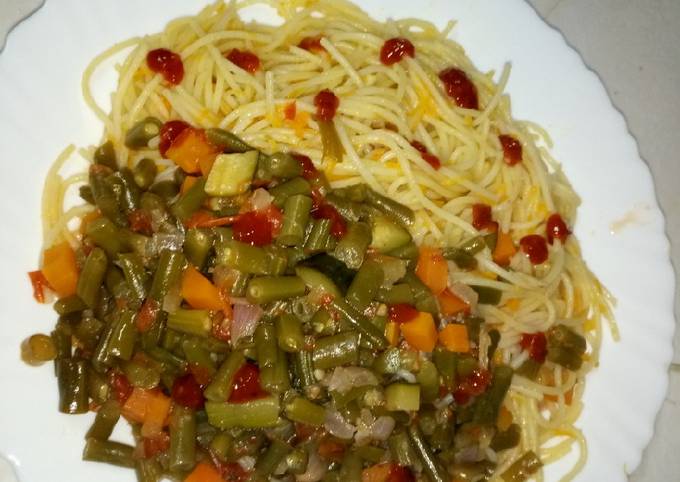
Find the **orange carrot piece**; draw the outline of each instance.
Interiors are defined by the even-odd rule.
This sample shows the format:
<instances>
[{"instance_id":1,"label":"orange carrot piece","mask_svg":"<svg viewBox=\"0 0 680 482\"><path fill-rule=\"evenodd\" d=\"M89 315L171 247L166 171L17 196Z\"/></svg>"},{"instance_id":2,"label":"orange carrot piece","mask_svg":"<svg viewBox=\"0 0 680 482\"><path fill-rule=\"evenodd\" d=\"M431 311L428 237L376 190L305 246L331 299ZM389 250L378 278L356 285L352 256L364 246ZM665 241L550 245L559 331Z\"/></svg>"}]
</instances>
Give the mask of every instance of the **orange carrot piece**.
<instances>
[{"instance_id":1,"label":"orange carrot piece","mask_svg":"<svg viewBox=\"0 0 680 482\"><path fill-rule=\"evenodd\" d=\"M469 312L470 307L466 302L454 294L447 288L437 296L441 312L445 315L455 315L459 313L464 313Z\"/></svg>"},{"instance_id":2,"label":"orange carrot piece","mask_svg":"<svg viewBox=\"0 0 680 482\"><path fill-rule=\"evenodd\" d=\"M470 346L467 328L465 325L457 324L449 324L439 332L439 341L449 351L461 353L466 353L470 351Z\"/></svg>"},{"instance_id":3,"label":"orange carrot piece","mask_svg":"<svg viewBox=\"0 0 680 482\"><path fill-rule=\"evenodd\" d=\"M198 179L198 177L196 176L186 176L180 188L180 194L183 194L191 188L195 183Z\"/></svg>"},{"instance_id":4,"label":"orange carrot piece","mask_svg":"<svg viewBox=\"0 0 680 482\"><path fill-rule=\"evenodd\" d=\"M380 463L367 468L362 471L361 482L386 482L393 468L392 464L386 463Z\"/></svg>"},{"instance_id":5,"label":"orange carrot piece","mask_svg":"<svg viewBox=\"0 0 680 482\"><path fill-rule=\"evenodd\" d=\"M128 420L139 423L147 423L145 422L157 423L162 427L165 423L170 410L171 399L158 390L148 390L135 387L132 393L128 398L122 408L122 413Z\"/></svg>"},{"instance_id":6,"label":"orange carrot piece","mask_svg":"<svg viewBox=\"0 0 680 482\"><path fill-rule=\"evenodd\" d=\"M400 325L401 332L404 337L410 346L420 351L431 352L435 347L437 340L437 332L433 317L430 313L424 312L419 312L418 316L412 320Z\"/></svg>"},{"instance_id":7,"label":"orange carrot piece","mask_svg":"<svg viewBox=\"0 0 680 482\"><path fill-rule=\"evenodd\" d=\"M390 346L395 346L398 344L400 331L398 323L390 321L386 323L385 330L385 338L387 339Z\"/></svg>"},{"instance_id":8,"label":"orange carrot piece","mask_svg":"<svg viewBox=\"0 0 680 482\"><path fill-rule=\"evenodd\" d=\"M199 462L195 467L193 471L184 479L184 482L224 482L224 480L221 476L219 472L211 465L207 463L203 462Z\"/></svg>"},{"instance_id":9,"label":"orange carrot piece","mask_svg":"<svg viewBox=\"0 0 680 482\"><path fill-rule=\"evenodd\" d=\"M88 224L102 216L99 210L94 210L84 215L81 219L81 223L79 229L80 234L84 235L86 232Z\"/></svg>"},{"instance_id":10,"label":"orange carrot piece","mask_svg":"<svg viewBox=\"0 0 680 482\"><path fill-rule=\"evenodd\" d=\"M191 128L185 128L172 143L166 153L166 157L174 162L186 172L191 174L200 173L207 174L210 170L215 158L220 151L208 141L203 130Z\"/></svg>"},{"instance_id":11,"label":"orange carrot piece","mask_svg":"<svg viewBox=\"0 0 680 482\"><path fill-rule=\"evenodd\" d=\"M197 309L218 310L222 310L224 306L224 302L217 287L194 267L190 265L184 271L181 284L181 294L188 304Z\"/></svg>"},{"instance_id":12,"label":"orange carrot piece","mask_svg":"<svg viewBox=\"0 0 680 482\"><path fill-rule=\"evenodd\" d=\"M496 264L504 266L508 264L517 251L513 243L512 238L509 233L499 230L496 245L493 254L493 259Z\"/></svg>"},{"instance_id":13,"label":"orange carrot piece","mask_svg":"<svg viewBox=\"0 0 680 482\"><path fill-rule=\"evenodd\" d=\"M440 294L448 286L448 265L446 259L444 258L440 249L428 247L421 247L415 272L419 279L436 295Z\"/></svg>"},{"instance_id":14,"label":"orange carrot piece","mask_svg":"<svg viewBox=\"0 0 680 482\"><path fill-rule=\"evenodd\" d=\"M43 265L41 271L51 287L57 293L59 297L65 297L76 293L76 289L78 278L78 269L76 264L75 253L67 241L63 242L45 250L43 256Z\"/></svg>"}]
</instances>

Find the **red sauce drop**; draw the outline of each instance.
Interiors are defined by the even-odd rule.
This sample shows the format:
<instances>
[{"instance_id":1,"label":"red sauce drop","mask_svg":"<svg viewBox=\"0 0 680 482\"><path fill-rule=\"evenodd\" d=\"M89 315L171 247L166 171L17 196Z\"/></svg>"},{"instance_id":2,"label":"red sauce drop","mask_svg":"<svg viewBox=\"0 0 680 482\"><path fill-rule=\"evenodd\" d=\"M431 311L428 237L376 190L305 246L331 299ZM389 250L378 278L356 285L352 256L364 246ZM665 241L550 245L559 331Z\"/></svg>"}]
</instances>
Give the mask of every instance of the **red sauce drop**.
<instances>
[{"instance_id":1,"label":"red sauce drop","mask_svg":"<svg viewBox=\"0 0 680 482\"><path fill-rule=\"evenodd\" d=\"M386 482L415 482L416 480L412 472L409 467L403 466L396 464L392 464L392 467L385 481Z\"/></svg>"},{"instance_id":2,"label":"red sauce drop","mask_svg":"<svg viewBox=\"0 0 680 482\"><path fill-rule=\"evenodd\" d=\"M493 222L492 215L492 211L491 206L481 203L477 203L472 206L472 225L478 230L482 230L491 226Z\"/></svg>"},{"instance_id":3,"label":"red sauce drop","mask_svg":"<svg viewBox=\"0 0 680 482\"><path fill-rule=\"evenodd\" d=\"M410 321L416 318L419 314L418 310L415 309L412 305L405 303L401 303L397 304L391 305L388 308L388 315L391 322L401 323L405 323Z\"/></svg>"},{"instance_id":4,"label":"red sauce drop","mask_svg":"<svg viewBox=\"0 0 680 482\"><path fill-rule=\"evenodd\" d=\"M170 445L170 441L169 436L166 432L162 431L156 435L152 437L143 437L143 441L142 445L143 449L143 458L147 459L155 456L166 451Z\"/></svg>"},{"instance_id":5,"label":"red sauce drop","mask_svg":"<svg viewBox=\"0 0 680 482\"><path fill-rule=\"evenodd\" d=\"M159 151L162 156L165 156L173 141L178 137L181 132L190 127L189 123L179 120L170 120L172 121L165 122L161 128L159 136L160 136Z\"/></svg>"},{"instance_id":6,"label":"red sauce drop","mask_svg":"<svg viewBox=\"0 0 680 482\"><path fill-rule=\"evenodd\" d=\"M258 366L250 362L246 362L234 375L232 392L228 400L231 403L244 403L268 395L261 389L260 382L260 372Z\"/></svg>"},{"instance_id":7,"label":"red sauce drop","mask_svg":"<svg viewBox=\"0 0 680 482\"><path fill-rule=\"evenodd\" d=\"M545 361L547 353L547 340L545 334L541 332L531 334L527 333L523 334L520 342L520 346L527 351L531 359L532 359L539 363L543 363Z\"/></svg>"},{"instance_id":8,"label":"red sauce drop","mask_svg":"<svg viewBox=\"0 0 680 482\"><path fill-rule=\"evenodd\" d=\"M333 92L325 88L314 97L314 104L317 109L317 118L322 121L328 121L332 120L336 113L336 111L339 105L339 99Z\"/></svg>"},{"instance_id":9,"label":"red sauce drop","mask_svg":"<svg viewBox=\"0 0 680 482\"><path fill-rule=\"evenodd\" d=\"M404 56L415 57L415 47L408 39L402 38L391 38L384 42L380 54L380 60L385 65L392 65L400 61Z\"/></svg>"},{"instance_id":10,"label":"red sauce drop","mask_svg":"<svg viewBox=\"0 0 680 482\"><path fill-rule=\"evenodd\" d=\"M475 109L479 109L477 90L475 86L470 80L464 71L454 67L450 67L439 74L439 77L443 83L447 93L456 103L460 108Z\"/></svg>"},{"instance_id":11,"label":"red sauce drop","mask_svg":"<svg viewBox=\"0 0 680 482\"><path fill-rule=\"evenodd\" d=\"M115 371L109 371L109 385L112 391L115 398L121 405L125 403L132 393L133 388L126 376L119 372Z\"/></svg>"},{"instance_id":12,"label":"red sauce drop","mask_svg":"<svg viewBox=\"0 0 680 482\"><path fill-rule=\"evenodd\" d=\"M319 172L316 168L313 163L309 157L301 154L292 153L293 157L299 162L302 167L302 177L308 180L313 180L318 176Z\"/></svg>"},{"instance_id":13,"label":"red sauce drop","mask_svg":"<svg viewBox=\"0 0 680 482\"><path fill-rule=\"evenodd\" d=\"M179 55L167 49L160 48L150 51L147 55L147 66L154 72L161 74L167 82L174 85L178 85L182 81L184 74L184 70L183 63Z\"/></svg>"},{"instance_id":14,"label":"red sauce drop","mask_svg":"<svg viewBox=\"0 0 680 482\"><path fill-rule=\"evenodd\" d=\"M296 102L294 101L287 104L284 109L284 118L287 120L294 120L296 116Z\"/></svg>"},{"instance_id":15,"label":"red sauce drop","mask_svg":"<svg viewBox=\"0 0 680 482\"><path fill-rule=\"evenodd\" d=\"M558 212L550 216L547 221L546 226L546 233L548 242L552 245L555 238L564 243L568 237L571 233L566 224Z\"/></svg>"},{"instance_id":16,"label":"red sauce drop","mask_svg":"<svg viewBox=\"0 0 680 482\"><path fill-rule=\"evenodd\" d=\"M246 482L250 478L249 473L244 469L236 462L222 463L218 461L217 468L225 482Z\"/></svg>"},{"instance_id":17,"label":"red sauce drop","mask_svg":"<svg viewBox=\"0 0 680 482\"><path fill-rule=\"evenodd\" d=\"M340 239L346 234L347 228L345 220L335 207L325 202L321 196L314 196L314 200L315 204L311 213L314 219L329 219L331 222L331 233L336 239Z\"/></svg>"},{"instance_id":18,"label":"red sauce drop","mask_svg":"<svg viewBox=\"0 0 680 482\"><path fill-rule=\"evenodd\" d=\"M45 301L44 289L49 288L49 284L41 270L36 270L28 273L33 289L33 295L35 300L40 303L44 303Z\"/></svg>"},{"instance_id":19,"label":"red sauce drop","mask_svg":"<svg viewBox=\"0 0 680 482\"><path fill-rule=\"evenodd\" d=\"M412 140L410 145L420 152L422 157L432 168L436 170L440 169L441 165L440 159L436 156L428 152L427 148L420 142L416 140Z\"/></svg>"},{"instance_id":20,"label":"red sauce drop","mask_svg":"<svg viewBox=\"0 0 680 482\"><path fill-rule=\"evenodd\" d=\"M522 161L522 146L520 142L512 136L506 135L500 135L499 139L503 149L504 155L504 160L507 165L512 166Z\"/></svg>"},{"instance_id":21,"label":"red sauce drop","mask_svg":"<svg viewBox=\"0 0 680 482\"><path fill-rule=\"evenodd\" d=\"M461 406L468 402L471 397L478 396L485 392L491 380L491 376L490 372L482 368L472 370L472 373L459 382L458 386L453 394L455 402Z\"/></svg>"},{"instance_id":22,"label":"red sauce drop","mask_svg":"<svg viewBox=\"0 0 680 482\"><path fill-rule=\"evenodd\" d=\"M316 53L325 52L325 48L321 44L322 36L314 36L306 37L302 39L298 46L299 47L305 50Z\"/></svg>"},{"instance_id":23,"label":"red sauce drop","mask_svg":"<svg viewBox=\"0 0 680 482\"><path fill-rule=\"evenodd\" d=\"M147 236L151 236L153 232L151 220L151 215L147 212L140 209L135 209L137 210L130 211L127 216L130 225L130 229L134 232L146 235Z\"/></svg>"},{"instance_id":24,"label":"red sauce drop","mask_svg":"<svg viewBox=\"0 0 680 482\"><path fill-rule=\"evenodd\" d=\"M260 61L257 55L252 52L245 50L242 51L238 49L234 48L226 56L227 59L244 70L252 74L259 70L260 66Z\"/></svg>"},{"instance_id":25,"label":"red sauce drop","mask_svg":"<svg viewBox=\"0 0 680 482\"><path fill-rule=\"evenodd\" d=\"M271 204L266 210L250 211L239 215L232 225L234 239L246 243L256 246L262 246L270 244L280 228L282 220L282 216L280 210Z\"/></svg>"},{"instance_id":26,"label":"red sauce drop","mask_svg":"<svg viewBox=\"0 0 680 482\"><path fill-rule=\"evenodd\" d=\"M548 258L548 251L547 242L545 238L539 235L534 234L532 235L527 235L520 240L520 247L522 251L528 255L532 264L536 265L544 263Z\"/></svg>"},{"instance_id":27,"label":"red sauce drop","mask_svg":"<svg viewBox=\"0 0 680 482\"><path fill-rule=\"evenodd\" d=\"M171 392L172 399L177 403L185 407L196 410L203 407L204 402L203 391L193 375L190 372L175 379Z\"/></svg>"},{"instance_id":28,"label":"red sauce drop","mask_svg":"<svg viewBox=\"0 0 680 482\"><path fill-rule=\"evenodd\" d=\"M143 333L149 330L156 319L161 307L159 302L151 298L147 298L142 305L135 318L135 324L138 331Z\"/></svg>"}]
</instances>

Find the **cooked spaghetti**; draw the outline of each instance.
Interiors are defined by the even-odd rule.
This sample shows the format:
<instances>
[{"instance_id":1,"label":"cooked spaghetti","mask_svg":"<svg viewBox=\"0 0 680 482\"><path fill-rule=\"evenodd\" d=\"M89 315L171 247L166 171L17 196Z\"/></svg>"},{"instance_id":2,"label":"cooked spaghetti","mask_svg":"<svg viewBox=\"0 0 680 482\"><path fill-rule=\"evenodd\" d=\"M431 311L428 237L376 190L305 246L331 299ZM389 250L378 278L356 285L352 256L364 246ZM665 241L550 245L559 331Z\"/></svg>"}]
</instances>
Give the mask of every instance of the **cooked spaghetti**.
<instances>
[{"instance_id":1,"label":"cooked spaghetti","mask_svg":"<svg viewBox=\"0 0 680 482\"><path fill-rule=\"evenodd\" d=\"M285 21L279 27L241 20L239 11L258 2L215 3L196 15L171 21L162 33L121 42L94 59L83 75L83 97L104 125L103 146L79 152L97 167L82 195L89 203L66 207L67 189L88 180L87 174L58 175L76 149L69 147L49 171L43 196L44 267L33 284L50 286L63 300L81 301L73 312L99 317L94 294L79 282L95 247L101 247L136 291L123 260L110 257L126 250L88 233L93 220L104 218L133 233L117 244L147 243L144 282L155 282L161 249L187 250L189 231L234 224L246 214L284 207L283 228L274 226L274 239L297 256L292 267L310 270L339 285L319 293L317 283L295 271L308 287L292 299L256 302L249 285L247 300L236 289L239 268L214 244L207 264L184 269L182 287L170 287L154 308L167 312L173 336L197 334L177 312L209 310L213 324L227 325L245 305L275 320L281 346L282 315L297 317L304 331L306 349L315 362L312 381L292 369L288 391L264 390L281 398L281 420L298 424L297 432L283 439L271 428L256 452L239 457L218 452L224 443L240 440L239 422L216 424L223 431L196 438L197 451L190 462L164 465L164 447L145 454L150 432L170 434L170 452L175 449L173 421L187 415L179 409L168 429L160 419L156 427L122 398L122 413L137 427L136 462L101 455L103 440L89 438L86 458L136 466L141 480L153 480L162 473L197 481L216 473L228 479L253 471L256 475L313 482L325 475L378 482L397 480L543 480L541 466L578 453L562 480L572 480L586 462L586 441L575 424L581 411L585 377L597 365L603 319L612 319L607 293L586 266L571 231L579 200L549 152L549 135L536 125L512 119L510 98L504 91L511 70L507 64L498 76L477 71L460 46L448 37L454 23L441 30L418 18L378 22L350 3L336 0L290 1L271 2ZM327 293L347 293L347 304L384 333L386 344L369 342L375 334L360 323L361 349L370 359L342 358L343 352L359 349L349 341L337 348L340 361L316 352L320 335L334 337L354 332L318 325L321 310L335 320L347 315ZM291 176L278 175L272 159L289 161L293 155L313 189L293 193L312 215L298 240L280 241L277 229L287 230L288 203L277 203ZM178 222L174 224L152 209L145 226L136 214L147 207L125 206L125 175L119 175L106 202L92 177L103 176L107 158L116 160L106 168L126 170L141 190L163 199ZM109 113L94 101L91 77L111 57L127 51ZM380 281L363 304L350 296L360 288L333 278L331 258L359 279L368 263L382 264ZM260 320L245 330L239 342L225 338L232 354L243 348L247 368L264 370L256 325L268 324ZM172 380L160 379L150 386L133 381L136 404L150 403L146 388L179 407ZM372 227L365 259L357 264L340 246L362 225ZM183 283L190 268L196 282L218 287L224 301L194 301ZM118 394L128 365L109 360L96 370L107 374L109 388ZM305 250L319 219L328 219L334 230L325 248ZM145 331L150 309L147 286L131 305L138 330ZM175 208L203 181L207 195L188 213ZM221 348L208 355L220 374L231 359ZM290 468L306 431L305 465ZM140 341L147 353L131 359L170 363ZM77 331L72 334L76 349L87 360L88 348ZM255 246L267 245L252 233L236 239ZM306 419L305 408L326 411L319 421ZM253 164L244 189L233 180L244 177L243 164ZM76 263L73 276L65 280L64 257ZM103 290L122 304L107 274ZM262 473L263 459L281 455L270 470ZM163 470L153 472L140 459L157 461ZM216 420L208 405L221 403L206 394L209 422ZM397 368L390 368L389 352L402 356ZM420 294L435 302L432 310L421 303ZM152 172L151 179L139 181L142 172ZM302 414L289 407L300 401ZM187 377L176 371L162 377ZM427 377L437 379L433 393ZM411 386L421 390L413 401ZM314 185L324 175L329 184ZM508 387L500 387L509 370Z\"/></svg>"}]
</instances>

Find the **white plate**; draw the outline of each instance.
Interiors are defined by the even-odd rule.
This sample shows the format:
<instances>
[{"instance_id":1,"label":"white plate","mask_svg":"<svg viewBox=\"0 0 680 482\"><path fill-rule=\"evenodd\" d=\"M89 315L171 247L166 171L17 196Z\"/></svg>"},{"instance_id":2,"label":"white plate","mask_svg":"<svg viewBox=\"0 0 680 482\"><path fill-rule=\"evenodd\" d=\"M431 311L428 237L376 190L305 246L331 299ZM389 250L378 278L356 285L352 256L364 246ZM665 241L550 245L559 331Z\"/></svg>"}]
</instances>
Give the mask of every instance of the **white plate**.
<instances>
[{"instance_id":1,"label":"white plate","mask_svg":"<svg viewBox=\"0 0 680 482\"><path fill-rule=\"evenodd\" d=\"M652 435L654 418L667 389L667 370L672 354L674 276L670 265L663 218L656 201L651 177L620 114L615 110L597 76L586 68L577 54L521 0L433 0L423 2L364 0L361 5L377 18L415 16L430 19L441 27L450 17L460 21L453 34L481 70L499 69L506 60L514 65L509 85L515 118L530 119L546 127L556 140L553 152L583 200L576 228L588 264L619 301L616 314L623 340L614 344L606 334L599 369L587 378L584 412L579 422L589 443L589 460L578 480L597 481L620 481L639 464L642 451ZM66 144L87 145L98 141L102 128L85 106L80 94L80 75L90 59L115 42L136 35L158 32L172 17L197 11L204 1L162 0L131 1L49 0L43 9L13 31L0 58L0 158L2 162L0 218L4 224L0 241L2 255L0 321L0 452L12 461L22 481L69 480L73 482L134 480L132 473L102 465L80 461L83 437L92 416L58 415L56 385L51 368L32 369L19 362L19 343L32 332L49 330L56 319L50 308L34 304L26 272L35 269L40 247L39 205L42 181L50 163ZM637 220L612 235L611 223L633 211ZM114 88L113 75L97 77L100 99ZM548 470L548 480L555 479L557 469Z\"/></svg>"}]
</instances>

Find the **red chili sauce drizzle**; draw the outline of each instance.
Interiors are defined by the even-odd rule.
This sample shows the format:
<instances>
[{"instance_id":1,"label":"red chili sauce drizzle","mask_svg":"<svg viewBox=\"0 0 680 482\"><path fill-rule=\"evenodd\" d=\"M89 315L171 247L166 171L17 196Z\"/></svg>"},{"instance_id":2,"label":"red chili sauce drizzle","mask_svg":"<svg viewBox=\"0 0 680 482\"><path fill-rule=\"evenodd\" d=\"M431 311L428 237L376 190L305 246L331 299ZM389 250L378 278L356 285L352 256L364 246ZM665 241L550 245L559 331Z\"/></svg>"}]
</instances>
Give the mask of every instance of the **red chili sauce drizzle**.
<instances>
[{"instance_id":1,"label":"red chili sauce drizzle","mask_svg":"<svg viewBox=\"0 0 680 482\"><path fill-rule=\"evenodd\" d=\"M153 50L148 53L146 58L148 67L154 72L161 74L167 82L174 85L178 85L182 81L184 74L184 70L183 63L179 55L167 49L161 48Z\"/></svg>"},{"instance_id":2,"label":"red chili sauce drizzle","mask_svg":"<svg viewBox=\"0 0 680 482\"><path fill-rule=\"evenodd\" d=\"M232 225L234 239L241 242L248 243L255 246L262 246L270 244L281 227L282 215L279 209L271 204L266 210L250 211L240 214Z\"/></svg>"},{"instance_id":3,"label":"red chili sauce drizzle","mask_svg":"<svg viewBox=\"0 0 680 482\"><path fill-rule=\"evenodd\" d=\"M161 128L159 136L160 138L159 147L159 151L162 156L165 156L173 141L186 129L190 127L189 124L181 120L172 120L164 123Z\"/></svg>"},{"instance_id":4,"label":"red chili sauce drizzle","mask_svg":"<svg viewBox=\"0 0 680 482\"><path fill-rule=\"evenodd\" d=\"M421 157L434 169L436 170L440 169L441 165L440 159L436 156L428 152L427 148L423 144L416 140L414 140L409 144L421 153Z\"/></svg>"},{"instance_id":5,"label":"red chili sauce drizzle","mask_svg":"<svg viewBox=\"0 0 680 482\"><path fill-rule=\"evenodd\" d=\"M404 56L415 57L415 47L408 39L402 38L392 38L385 41L380 52L380 61L385 65L389 66L399 62Z\"/></svg>"},{"instance_id":6,"label":"red chili sauce drizzle","mask_svg":"<svg viewBox=\"0 0 680 482\"><path fill-rule=\"evenodd\" d=\"M338 97L331 91L327 89L324 89L317 94L314 98L314 104L317 109L316 115L319 120L324 121L328 121L332 120L336 113L339 103Z\"/></svg>"},{"instance_id":7,"label":"red chili sauce drizzle","mask_svg":"<svg viewBox=\"0 0 680 482\"><path fill-rule=\"evenodd\" d=\"M325 48L321 44L321 40L322 36L311 36L303 38L297 46L308 51L317 53L321 52L325 52Z\"/></svg>"},{"instance_id":8,"label":"red chili sauce drizzle","mask_svg":"<svg viewBox=\"0 0 680 482\"><path fill-rule=\"evenodd\" d=\"M565 242L568 237L571 233L566 224L558 212L550 216L547 221L546 226L546 234L548 243L553 244L554 239L557 239L563 243Z\"/></svg>"},{"instance_id":9,"label":"red chili sauce drizzle","mask_svg":"<svg viewBox=\"0 0 680 482\"><path fill-rule=\"evenodd\" d=\"M492 217L492 210L491 206L481 203L477 203L472 206L472 224L477 230L481 230L494 227L494 223Z\"/></svg>"},{"instance_id":10,"label":"red chili sauce drizzle","mask_svg":"<svg viewBox=\"0 0 680 482\"><path fill-rule=\"evenodd\" d=\"M260 61L257 55L252 52L245 50L241 50L234 48L226 56L227 59L244 70L252 74L259 70L260 66Z\"/></svg>"},{"instance_id":11,"label":"red chili sauce drizzle","mask_svg":"<svg viewBox=\"0 0 680 482\"><path fill-rule=\"evenodd\" d=\"M508 166L513 166L522 161L522 146L520 142L512 136L506 135L500 135L499 138L504 154L504 161Z\"/></svg>"},{"instance_id":12,"label":"red chili sauce drizzle","mask_svg":"<svg viewBox=\"0 0 680 482\"><path fill-rule=\"evenodd\" d=\"M545 361L547 353L547 340L545 334L541 332L531 334L527 333L523 333L520 343L521 347L528 352L530 358L539 363L543 363Z\"/></svg>"},{"instance_id":13,"label":"red chili sauce drizzle","mask_svg":"<svg viewBox=\"0 0 680 482\"><path fill-rule=\"evenodd\" d=\"M549 253L548 252L547 242L545 238L539 235L534 234L532 235L527 235L520 240L520 247L523 252L527 254L532 264L536 265L544 263L548 258Z\"/></svg>"},{"instance_id":14,"label":"red chili sauce drizzle","mask_svg":"<svg viewBox=\"0 0 680 482\"><path fill-rule=\"evenodd\" d=\"M477 90L475 86L470 80L464 71L454 67L451 67L440 72L439 77L443 84L448 95L452 98L460 108L475 109L479 109Z\"/></svg>"}]
</instances>

